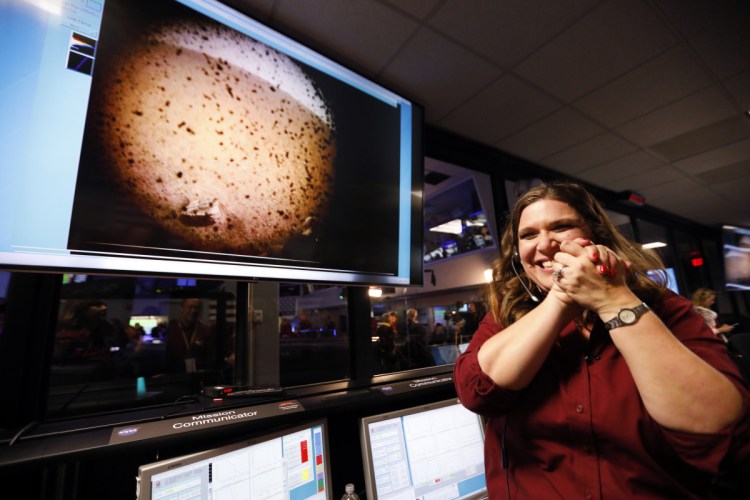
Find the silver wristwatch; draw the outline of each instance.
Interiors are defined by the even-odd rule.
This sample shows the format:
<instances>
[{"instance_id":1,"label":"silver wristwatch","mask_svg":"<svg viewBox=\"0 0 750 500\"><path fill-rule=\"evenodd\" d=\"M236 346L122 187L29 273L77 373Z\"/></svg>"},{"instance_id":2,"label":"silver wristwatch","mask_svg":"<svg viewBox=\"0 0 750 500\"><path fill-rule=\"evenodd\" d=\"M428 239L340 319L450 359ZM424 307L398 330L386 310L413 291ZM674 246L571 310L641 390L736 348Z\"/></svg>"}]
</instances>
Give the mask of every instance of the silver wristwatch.
<instances>
[{"instance_id":1,"label":"silver wristwatch","mask_svg":"<svg viewBox=\"0 0 750 500\"><path fill-rule=\"evenodd\" d=\"M620 309L614 318L604 323L604 327L608 330L636 323L641 316L651 309L644 303L642 303L632 308L624 308Z\"/></svg>"}]
</instances>

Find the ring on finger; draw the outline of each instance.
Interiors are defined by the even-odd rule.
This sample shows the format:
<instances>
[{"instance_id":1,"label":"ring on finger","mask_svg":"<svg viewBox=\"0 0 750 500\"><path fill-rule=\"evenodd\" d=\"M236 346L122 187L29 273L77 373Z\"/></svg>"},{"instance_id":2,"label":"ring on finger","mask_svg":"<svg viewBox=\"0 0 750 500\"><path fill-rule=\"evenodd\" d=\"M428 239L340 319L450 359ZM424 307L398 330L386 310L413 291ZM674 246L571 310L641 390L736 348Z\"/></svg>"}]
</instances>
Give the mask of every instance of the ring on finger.
<instances>
[{"instance_id":1,"label":"ring on finger","mask_svg":"<svg viewBox=\"0 0 750 500\"><path fill-rule=\"evenodd\" d=\"M568 266L562 265L556 269L552 274L553 280L558 281L562 278L564 277L564 269Z\"/></svg>"}]
</instances>

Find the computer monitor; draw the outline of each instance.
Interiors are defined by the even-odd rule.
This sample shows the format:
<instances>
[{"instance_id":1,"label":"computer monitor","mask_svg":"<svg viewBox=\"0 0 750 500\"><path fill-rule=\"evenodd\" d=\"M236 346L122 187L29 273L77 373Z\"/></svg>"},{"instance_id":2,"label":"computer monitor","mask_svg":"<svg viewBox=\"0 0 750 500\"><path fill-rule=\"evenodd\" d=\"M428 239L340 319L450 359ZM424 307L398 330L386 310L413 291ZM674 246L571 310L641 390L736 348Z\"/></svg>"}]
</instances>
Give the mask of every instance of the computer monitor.
<instances>
[{"instance_id":1,"label":"computer monitor","mask_svg":"<svg viewBox=\"0 0 750 500\"><path fill-rule=\"evenodd\" d=\"M327 421L322 419L271 433L252 439L195 453L140 466L137 480L137 500L150 500L170 498L264 498L277 497L295 500L310 499L320 500L332 498L328 449Z\"/></svg>"},{"instance_id":2,"label":"computer monitor","mask_svg":"<svg viewBox=\"0 0 750 500\"><path fill-rule=\"evenodd\" d=\"M52 272L393 285L420 285L423 281L423 107L217 0L130 0L82 1L4 0L0 2L0 53L4 65L0 77L0 208L0 268Z\"/></svg>"},{"instance_id":3,"label":"computer monitor","mask_svg":"<svg viewBox=\"0 0 750 500\"><path fill-rule=\"evenodd\" d=\"M647 275L652 279L659 282L662 282L666 279L664 283L669 289L673 291L677 294L680 294L679 288L677 284L677 279L676 274L674 268L669 267L665 269L665 275L659 272L654 270L647 271Z\"/></svg>"},{"instance_id":4,"label":"computer monitor","mask_svg":"<svg viewBox=\"0 0 750 500\"><path fill-rule=\"evenodd\" d=\"M460 354L459 347L453 344L447 344L449 345L432 346L431 349L436 365L442 365L454 363Z\"/></svg>"},{"instance_id":5,"label":"computer monitor","mask_svg":"<svg viewBox=\"0 0 750 500\"><path fill-rule=\"evenodd\" d=\"M360 422L360 429L367 496L371 500L400 499L462 499L487 498L484 462L484 427L481 417L462 406L457 399L443 401L362 418Z\"/></svg>"}]
</instances>

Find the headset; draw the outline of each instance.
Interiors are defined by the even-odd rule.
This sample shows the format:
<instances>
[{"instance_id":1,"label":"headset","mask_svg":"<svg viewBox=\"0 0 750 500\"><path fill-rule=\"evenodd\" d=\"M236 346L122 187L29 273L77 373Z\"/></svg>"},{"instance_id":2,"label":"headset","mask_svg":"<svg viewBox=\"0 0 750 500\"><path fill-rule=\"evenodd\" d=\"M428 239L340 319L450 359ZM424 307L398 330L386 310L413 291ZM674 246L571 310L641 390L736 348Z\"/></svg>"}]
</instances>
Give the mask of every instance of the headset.
<instances>
[{"instance_id":1,"label":"headset","mask_svg":"<svg viewBox=\"0 0 750 500\"><path fill-rule=\"evenodd\" d=\"M517 248L514 247L513 257L511 261L511 265L514 273L519 280L522 286L526 291L530 297L533 302L537 303L539 302L539 298L533 294L521 278L516 268L516 261L519 265L521 264L520 260L520 256L518 252Z\"/></svg>"}]
</instances>

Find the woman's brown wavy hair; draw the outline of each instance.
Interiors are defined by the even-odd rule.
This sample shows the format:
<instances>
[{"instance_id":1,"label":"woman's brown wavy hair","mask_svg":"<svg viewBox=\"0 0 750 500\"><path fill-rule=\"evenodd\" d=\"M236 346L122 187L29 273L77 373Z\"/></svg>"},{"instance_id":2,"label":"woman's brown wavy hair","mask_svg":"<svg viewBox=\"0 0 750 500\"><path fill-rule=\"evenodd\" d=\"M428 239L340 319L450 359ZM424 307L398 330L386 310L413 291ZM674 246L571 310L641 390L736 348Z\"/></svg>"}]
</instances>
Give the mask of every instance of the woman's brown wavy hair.
<instances>
[{"instance_id":1,"label":"woman's brown wavy hair","mask_svg":"<svg viewBox=\"0 0 750 500\"><path fill-rule=\"evenodd\" d=\"M536 285L528 278L519 262L514 263L521 279L514 273L512 266L518 240L518 226L521 214L526 207L538 201L548 199L563 202L576 210L585 222L591 234L592 241L596 244L607 246L621 258L632 263L632 271L628 283L631 290L642 300L652 305L660 301L666 291L667 276L662 260L655 252L642 249L641 245L628 239L620 233L612 223L603 207L588 191L578 184L569 182L554 182L540 185L529 190L519 199L506 222L501 238L500 255L493 265L493 281L489 284L488 297L490 308L497 322L506 327L514 322L534 308L536 304L522 286L520 279L541 299L542 291L534 291ZM657 279L651 279L646 271L656 271ZM588 320L594 321L596 317L592 316Z\"/></svg>"}]
</instances>

